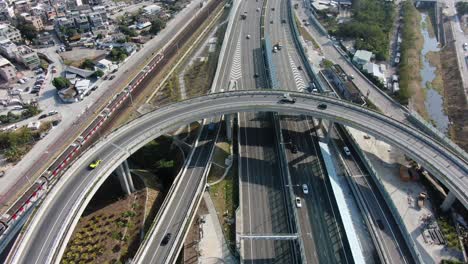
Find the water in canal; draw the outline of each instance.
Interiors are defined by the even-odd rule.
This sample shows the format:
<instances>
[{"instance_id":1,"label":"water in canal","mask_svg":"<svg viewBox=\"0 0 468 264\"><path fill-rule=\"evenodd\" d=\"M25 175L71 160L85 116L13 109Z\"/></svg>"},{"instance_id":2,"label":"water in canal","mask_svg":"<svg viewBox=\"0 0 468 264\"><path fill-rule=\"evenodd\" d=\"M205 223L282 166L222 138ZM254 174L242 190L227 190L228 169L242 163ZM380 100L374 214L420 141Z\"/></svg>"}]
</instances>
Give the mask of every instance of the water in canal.
<instances>
[{"instance_id":1,"label":"water in canal","mask_svg":"<svg viewBox=\"0 0 468 264\"><path fill-rule=\"evenodd\" d=\"M432 88L429 84L435 79L436 75L436 67L432 66L429 62L426 57L427 53L431 51L439 51L438 42L436 38L429 35L427 28L428 25L424 26L426 20L428 15L425 13L421 13L421 32L424 39L424 43L422 51L422 59L423 67L420 72L422 79L421 84L424 89L426 89L426 93L425 106L429 116L434 122L435 126L442 132L445 134L447 133L449 122L448 118L444 111L444 104L442 95L436 90Z\"/></svg>"}]
</instances>

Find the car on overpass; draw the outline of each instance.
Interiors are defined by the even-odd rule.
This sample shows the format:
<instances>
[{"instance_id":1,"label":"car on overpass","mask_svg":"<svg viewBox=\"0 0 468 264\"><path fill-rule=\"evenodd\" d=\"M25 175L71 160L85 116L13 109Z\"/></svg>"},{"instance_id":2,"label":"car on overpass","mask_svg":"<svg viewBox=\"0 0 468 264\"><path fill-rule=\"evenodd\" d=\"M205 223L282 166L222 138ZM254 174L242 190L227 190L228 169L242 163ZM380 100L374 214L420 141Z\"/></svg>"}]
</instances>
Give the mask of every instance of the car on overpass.
<instances>
[{"instance_id":1,"label":"car on overpass","mask_svg":"<svg viewBox=\"0 0 468 264\"><path fill-rule=\"evenodd\" d=\"M90 168L88 169L94 169L98 167L102 161L101 159L98 159L90 163L88 167Z\"/></svg>"},{"instance_id":2,"label":"car on overpass","mask_svg":"<svg viewBox=\"0 0 468 264\"><path fill-rule=\"evenodd\" d=\"M163 238L161 242L161 245L167 245L172 235L171 233L167 233Z\"/></svg>"},{"instance_id":3,"label":"car on overpass","mask_svg":"<svg viewBox=\"0 0 468 264\"><path fill-rule=\"evenodd\" d=\"M288 93L285 93L281 99L280 99L279 103L281 103L294 104L296 101L296 99L291 97L292 96Z\"/></svg>"}]
</instances>

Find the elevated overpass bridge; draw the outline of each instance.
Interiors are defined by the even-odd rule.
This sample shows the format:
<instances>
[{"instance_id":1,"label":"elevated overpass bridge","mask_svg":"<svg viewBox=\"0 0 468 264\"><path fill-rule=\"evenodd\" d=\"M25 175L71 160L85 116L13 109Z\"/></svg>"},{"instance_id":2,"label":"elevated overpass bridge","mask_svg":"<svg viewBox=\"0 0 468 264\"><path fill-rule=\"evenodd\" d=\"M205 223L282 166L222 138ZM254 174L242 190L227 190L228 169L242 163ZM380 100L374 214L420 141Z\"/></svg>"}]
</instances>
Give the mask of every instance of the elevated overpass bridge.
<instances>
[{"instance_id":1,"label":"elevated overpass bridge","mask_svg":"<svg viewBox=\"0 0 468 264\"><path fill-rule=\"evenodd\" d=\"M297 101L293 104L281 103L283 92L268 90L218 93L191 99L167 106L142 116L120 128L99 141L83 154L68 170L35 213L26 229L23 238L12 255L11 263L50 263L60 260L61 256L82 212L93 195L112 172L133 153L152 140L185 124L212 116L240 112L265 111L301 114L329 120L364 131L398 148L424 167L449 189L451 197L456 198L466 207L468 207L468 197L466 193L468 189L468 163L466 157L453 152L445 146L413 128L384 115L342 100L314 94L289 93ZM103 159L103 164L94 171L87 171L87 165L96 158ZM134 259L135 263L142 263L149 257L143 254ZM178 208L169 208L173 210L188 211L190 207L185 206ZM172 250L171 254L177 255L177 250ZM151 252L158 249L152 248L145 252ZM188 191L194 195L199 195L194 191Z\"/></svg>"}]
</instances>

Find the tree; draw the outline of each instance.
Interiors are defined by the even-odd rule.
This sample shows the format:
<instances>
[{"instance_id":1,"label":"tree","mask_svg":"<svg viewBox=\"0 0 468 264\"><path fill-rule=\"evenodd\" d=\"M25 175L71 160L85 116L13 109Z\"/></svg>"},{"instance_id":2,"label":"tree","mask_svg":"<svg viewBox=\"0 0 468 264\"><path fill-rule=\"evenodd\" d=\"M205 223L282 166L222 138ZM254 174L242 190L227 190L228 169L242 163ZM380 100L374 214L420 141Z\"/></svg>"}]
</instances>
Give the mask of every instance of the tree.
<instances>
[{"instance_id":1,"label":"tree","mask_svg":"<svg viewBox=\"0 0 468 264\"><path fill-rule=\"evenodd\" d=\"M17 28L20 32L23 37L31 41L37 37L37 33L38 33L36 29L32 24L28 23L23 19L20 19L18 22Z\"/></svg>"},{"instance_id":2,"label":"tree","mask_svg":"<svg viewBox=\"0 0 468 264\"><path fill-rule=\"evenodd\" d=\"M157 34L163 29L166 27L166 23L160 19L159 18L155 18L151 23L150 33L151 31L151 33L156 35Z\"/></svg>"},{"instance_id":3,"label":"tree","mask_svg":"<svg viewBox=\"0 0 468 264\"><path fill-rule=\"evenodd\" d=\"M53 79L52 83L56 88L57 90L61 90L65 88L68 88L71 84L69 80L63 77L57 77Z\"/></svg>"},{"instance_id":4,"label":"tree","mask_svg":"<svg viewBox=\"0 0 468 264\"><path fill-rule=\"evenodd\" d=\"M93 76L96 77L101 77L105 74L104 73L103 71L98 69L98 70L93 73Z\"/></svg>"},{"instance_id":5,"label":"tree","mask_svg":"<svg viewBox=\"0 0 468 264\"><path fill-rule=\"evenodd\" d=\"M85 69L95 70L94 69L95 64L93 60L89 59L85 59L80 66L80 68Z\"/></svg>"},{"instance_id":6,"label":"tree","mask_svg":"<svg viewBox=\"0 0 468 264\"><path fill-rule=\"evenodd\" d=\"M98 35L97 33L96 39L103 39L104 37L104 35L100 33Z\"/></svg>"},{"instance_id":7,"label":"tree","mask_svg":"<svg viewBox=\"0 0 468 264\"><path fill-rule=\"evenodd\" d=\"M122 33L131 37L135 37L139 35L138 34L134 29L131 29L126 26L123 25L119 27L119 28Z\"/></svg>"}]
</instances>

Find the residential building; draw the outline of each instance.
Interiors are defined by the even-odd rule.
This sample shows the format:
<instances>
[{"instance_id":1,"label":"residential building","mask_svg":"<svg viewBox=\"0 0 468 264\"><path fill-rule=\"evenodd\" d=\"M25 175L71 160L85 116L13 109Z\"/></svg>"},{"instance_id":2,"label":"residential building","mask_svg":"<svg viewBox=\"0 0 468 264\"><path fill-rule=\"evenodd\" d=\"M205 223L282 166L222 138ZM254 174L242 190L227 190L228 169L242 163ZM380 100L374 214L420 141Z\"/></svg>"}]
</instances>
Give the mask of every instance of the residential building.
<instances>
[{"instance_id":1,"label":"residential building","mask_svg":"<svg viewBox=\"0 0 468 264\"><path fill-rule=\"evenodd\" d=\"M0 21L10 21L14 16L14 12L13 7L10 6L8 2L9 1L1 0L0 1Z\"/></svg>"},{"instance_id":2,"label":"residential building","mask_svg":"<svg viewBox=\"0 0 468 264\"><path fill-rule=\"evenodd\" d=\"M365 64L371 61L373 55L372 52L364 50L357 50L353 57L353 63L362 68Z\"/></svg>"},{"instance_id":3,"label":"residential building","mask_svg":"<svg viewBox=\"0 0 468 264\"><path fill-rule=\"evenodd\" d=\"M0 24L0 36L1 36L10 40L15 43L23 41L19 30L9 24Z\"/></svg>"},{"instance_id":4,"label":"residential building","mask_svg":"<svg viewBox=\"0 0 468 264\"><path fill-rule=\"evenodd\" d=\"M91 27L94 29L106 29L107 27L106 17L104 19L100 12L93 12L88 15L89 21L91 23Z\"/></svg>"},{"instance_id":5,"label":"residential building","mask_svg":"<svg viewBox=\"0 0 468 264\"><path fill-rule=\"evenodd\" d=\"M1 57L0 58L0 77L8 82L10 82L16 79L16 71L15 67L11 64L12 63L5 58Z\"/></svg>"},{"instance_id":6,"label":"residential building","mask_svg":"<svg viewBox=\"0 0 468 264\"><path fill-rule=\"evenodd\" d=\"M29 16L25 18L26 22L32 25L38 31L42 31L44 30L44 26L41 18L37 16Z\"/></svg>"},{"instance_id":7,"label":"residential building","mask_svg":"<svg viewBox=\"0 0 468 264\"><path fill-rule=\"evenodd\" d=\"M75 25L77 30L81 30L82 32L86 32L90 31L90 24L86 15L85 14L81 14L78 16L74 17L74 19Z\"/></svg>"},{"instance_id":8,"label":"residential building","mask_svg":"<svg viewBox=\"0 0 468 264\"><path fill-rule=\"evenodd\" d=\"M378 79L384 84L386 83L385 80L385 74L381 67L375 63L369 62L363 66L363 71L364 71L372 75Z\"/></svg>"},{"instance_id":9,"label":"residential building","mask_svg":"<svg viewBox=\"0 0 468 264\"><path fill-rule=\"evenodd\" d=\"M114 64L110 61L106 59L102 59L95 64L96 68L106 73L110 71L113 65Z\"/></svg>"},{"instance_id":10,"label":"residential building","mask_svg":"<svg viewBox=\"0 0 468 264\"><path fill-rule=\"evenodd\" d=\"M14 1L14 7L15 13L19 14L24 13L29 13L31 9L30 4L25 0Z\"/></svg>"},{"instance_id":11,"label":"residential building","mask_svg":"<svg viewBox=\"0 0 468 264\"><path fill-rule=\"evenodd\" d=\"M6 38L4 38L0 40L0 54L4 56L9 59L15 59L15 53L18 51L17 46L17 45L12 42L8 39Z\"/></svg>"},{"instance_id":12,"label":"residential building","mask_svg":"<svg viewBox=\"0 0 468 264\"><path fill-rule=\"evenodd\" d=\"M146 14L154 15L158 14L161 10L161 7L155 4L151 5L150 5L143 8L143 12Z\"/></svg>"},{"instance_id":13,"label":"residential building","mask_svg":"<svg viewBox=\"0 0 468 264\"><path fill-rule=\"evenodd\" d=\"M37 54L37 53L27 46L23 45L22 46L18 46L18 51L15 53L16 61L23 64L25 66L30 69L36 68L36 67L40 66L40 60Z\"/></svg>"}]
</instances>

